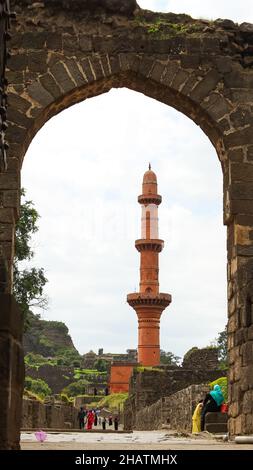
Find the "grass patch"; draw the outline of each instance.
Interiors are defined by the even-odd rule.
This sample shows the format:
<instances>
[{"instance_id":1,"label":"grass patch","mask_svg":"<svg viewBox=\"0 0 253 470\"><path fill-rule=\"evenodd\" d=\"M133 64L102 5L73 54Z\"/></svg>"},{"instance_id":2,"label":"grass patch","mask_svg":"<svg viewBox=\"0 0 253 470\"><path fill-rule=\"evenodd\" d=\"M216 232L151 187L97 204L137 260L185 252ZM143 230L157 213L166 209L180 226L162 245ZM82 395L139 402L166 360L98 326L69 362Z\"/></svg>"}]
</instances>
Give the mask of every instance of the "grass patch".
<instances>
[{"instance_id":1,"label":"grass patch","mask_svg":"<svg viewBox=\"0 0 253 470\"><path fill-rule=\"evenodd\" d=\"M119 412L119 410L122 410L123 405L126 400L128 397L128 393L116 393L103 397L97 404L96 402L95 407L100 408L104 408L108 409L113 412ZM93 404L89 404L90 407Z\"/></svg>"},{"instance_id":2,"label":"grass patch","mask_svg":"<svg viewBox=\"0 0 253 470\"><path fill-rule=\"evenodd\" d=\"M156 367L148 366L138 366L133 369L138 372L139 372L143 373L141 372L150 371L157 371L163 373L164 373L164 370Z\"/></svg>"}]
</instances>

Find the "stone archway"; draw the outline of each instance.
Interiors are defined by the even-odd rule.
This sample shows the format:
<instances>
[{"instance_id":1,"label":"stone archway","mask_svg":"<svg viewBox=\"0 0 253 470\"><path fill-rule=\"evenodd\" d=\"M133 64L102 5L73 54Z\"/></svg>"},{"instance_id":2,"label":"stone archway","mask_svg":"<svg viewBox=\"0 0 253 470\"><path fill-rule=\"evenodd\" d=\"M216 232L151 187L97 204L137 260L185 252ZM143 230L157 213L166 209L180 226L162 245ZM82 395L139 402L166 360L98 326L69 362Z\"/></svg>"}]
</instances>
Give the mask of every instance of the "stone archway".
<instances>
[{"instance_id":1,"label":"stone archway","mask_svg":"<svg viewBox=\"0 0 253 470\"><path fill-rule=\"evenodd\" d=\"M20 172L23 158L30 143L36 133L49 118L70 106L85 99L108 91L113 87L125 87L141 92L182 112L200 126L214 146L222 166L224 181L224 222L228 228L228 319L230 366L229 390L230 402L230 433L235 434L253 434L253 316L252 299L253 265L253 122L252 114L253 98L252 86L253 82L253 25L245 24L239 26L228 20L212 22L193 19L186 15L162 14L141 10L133 0L125 6L123 1L100 0L96 9L90 1L67 1L56 0L33 4L31 0L14 0L18 18L12 29L11 51L12 56L8 64L7 77L9 81L8 138L10 145L8 156L8 170L0 175L0 229L1 252L9 266L5 293L10 295L12 286L11 269L13 256L15 221L19 212Z\"/></svg>"}]
</instances>

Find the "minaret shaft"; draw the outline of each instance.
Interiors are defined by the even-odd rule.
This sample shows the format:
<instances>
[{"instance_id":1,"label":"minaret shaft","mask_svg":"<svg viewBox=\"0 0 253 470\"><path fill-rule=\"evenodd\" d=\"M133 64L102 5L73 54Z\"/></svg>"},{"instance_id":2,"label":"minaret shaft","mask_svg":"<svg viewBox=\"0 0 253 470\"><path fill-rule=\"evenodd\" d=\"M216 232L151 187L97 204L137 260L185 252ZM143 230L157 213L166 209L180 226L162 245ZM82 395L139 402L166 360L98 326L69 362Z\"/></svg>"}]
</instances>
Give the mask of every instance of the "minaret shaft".
<instances>
[{"instance_id":1,"label":"minaret shaft","mask_svg":"<svg viewBox=\"0 0 253 470\"><path fill-rule=\"evenodd\" d=\"M137 199L142 206L141 239L135 241L136 248L140 253L140 276L139 293L128 294L127 299L128 303L133 307L136 312L138 319L138 362L146 366L155 366L160 364L160 318L163 311L171 302L171 297L169 294L159 293L159 253L163 248L163 241L158 238L158 206L161 202L161 197L157 193L157 183L156 176L149 165L149 170L144 175L142 188L144 193Z\"/></svg>"}]
</instances>

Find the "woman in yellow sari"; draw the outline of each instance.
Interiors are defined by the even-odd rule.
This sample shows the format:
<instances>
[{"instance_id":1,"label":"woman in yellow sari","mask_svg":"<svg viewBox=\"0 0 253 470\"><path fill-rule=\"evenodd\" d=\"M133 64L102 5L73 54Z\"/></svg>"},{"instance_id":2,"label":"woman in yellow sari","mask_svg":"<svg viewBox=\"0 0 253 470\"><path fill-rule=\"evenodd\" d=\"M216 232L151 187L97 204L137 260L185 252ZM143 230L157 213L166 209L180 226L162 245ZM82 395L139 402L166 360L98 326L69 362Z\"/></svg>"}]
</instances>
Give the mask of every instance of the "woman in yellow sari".
<instances>
[{"instance_id":1,"label":"woman in yellow sari","mask_svg":"<svg viewBox=\"0 0 253 470\"><path fill-rule=\"evenodd\" d=\"M203 400L201 400L197 405L194 411L192 418L192 433L197 433L201 432L201 413L203 405Z\"/></svg>"}]
</instances>

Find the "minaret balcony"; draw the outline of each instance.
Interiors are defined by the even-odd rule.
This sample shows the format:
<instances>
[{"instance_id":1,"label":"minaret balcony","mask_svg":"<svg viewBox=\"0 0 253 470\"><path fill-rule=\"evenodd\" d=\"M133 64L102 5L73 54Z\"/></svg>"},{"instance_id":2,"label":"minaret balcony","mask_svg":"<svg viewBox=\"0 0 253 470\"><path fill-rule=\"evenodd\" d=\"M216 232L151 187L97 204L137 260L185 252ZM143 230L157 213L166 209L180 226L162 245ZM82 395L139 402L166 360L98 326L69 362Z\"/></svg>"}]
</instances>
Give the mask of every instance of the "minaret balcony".
<instances>
[{"instance_id":1,"label":"minaret balcony","mask_svg":"<svg viewBox=\"0 0 253 470\"><path fill-rule=\"evenodd\" d=\"M143 194L139 196L138 197L138 202L145 205L154 204L159 205L162 201L162 196L161 196L157 194Z\"/></svg>"},{"instance_id":2,"label":"minaret balcony","mask_svg":"<svg viewBox=\"0 0 253 470\"><path fill-rule=\"evenodd\" d=\"M172 299L170 294L164 293L160 293L156 295L149 294L145 293L132 293L127 295L127 302L130 306L134 308L139 306L154 307L154 306L161 307L164 309L170 304Z\"/></svg>"},{"instance_id":3,"label":"minaret balcony","mask_svg":"<svg viewBox=\"0 0 253 470\"><path fill-rule=\"evenodd\" d=\"M150 251L161 252L164 246L164 241L159 239L139 239L135 241L135 245L136 249L140 252L146 251Z\"/></svg>"}]
</instances>

